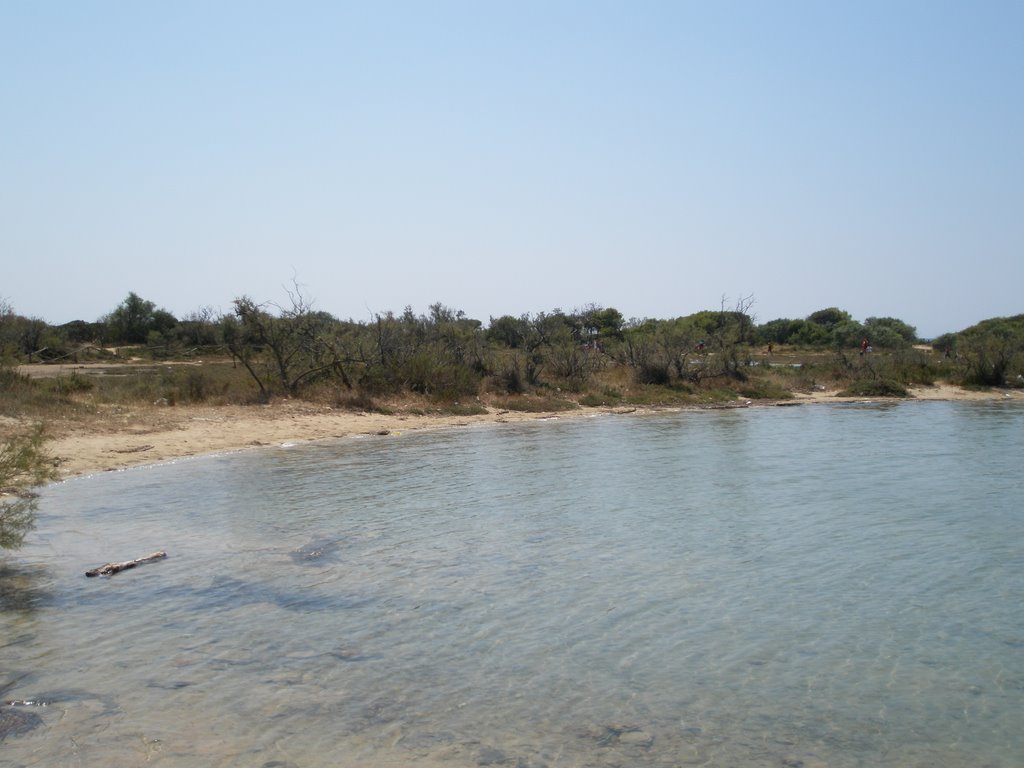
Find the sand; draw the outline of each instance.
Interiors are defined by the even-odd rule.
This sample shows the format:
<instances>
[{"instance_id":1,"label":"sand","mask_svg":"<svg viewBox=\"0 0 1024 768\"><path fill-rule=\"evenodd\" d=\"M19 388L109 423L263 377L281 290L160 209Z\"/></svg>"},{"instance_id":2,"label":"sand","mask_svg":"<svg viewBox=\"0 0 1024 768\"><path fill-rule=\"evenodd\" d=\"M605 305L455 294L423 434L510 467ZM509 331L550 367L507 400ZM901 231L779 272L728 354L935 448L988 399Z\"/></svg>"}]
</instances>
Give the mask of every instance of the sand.
<instances>
[{"instance_id":1,"label":"sand","mask_svg":"<svg viewBox=\"0 0 1024 768\"><path fill-rule=\"evenodd\" d=\"M393 439L412 432L430 429L455 428L481 423L519 421L556 415L492 411L480 416L388 415L337 410L295 401L279 401L267 406L190 406L125 408L100 424L82 428L72 425L51 429L55 436L48 443L49 452L56 458L61 477L78 476L167 461L190 456L258 449L262 447L365 435Z\"/></svg>"},{"instance_id":2,"label":"sand","mask_svg":"<svg viewBox=\"0 0 1024 768\"><path fill-rule=\"evenodd\" d=\"M50 453L56 458L61 477L71 477L164 462L190 456L258 449L262 447L365 435L381 439L399 439L404 435L425 430L461 428L476 424L520 422L542 419L586 417L601 413L634 416L650 413L652 409L626 407L608 408L585 408L554 413L528 413L489 409L485 414L469 416L365 413L338 410L299 401L281 400L266 406L155 406L115 408L87 424L67 423L51 425ZM912 396L919 400L1024 400L1024 390L969 391L946 385L915 389ZM799 394L785 404L860 401L865 398L837 398L833 392ZM769 407L776 404L742 399L716 407Z\"/></svg>"}]
</instances>

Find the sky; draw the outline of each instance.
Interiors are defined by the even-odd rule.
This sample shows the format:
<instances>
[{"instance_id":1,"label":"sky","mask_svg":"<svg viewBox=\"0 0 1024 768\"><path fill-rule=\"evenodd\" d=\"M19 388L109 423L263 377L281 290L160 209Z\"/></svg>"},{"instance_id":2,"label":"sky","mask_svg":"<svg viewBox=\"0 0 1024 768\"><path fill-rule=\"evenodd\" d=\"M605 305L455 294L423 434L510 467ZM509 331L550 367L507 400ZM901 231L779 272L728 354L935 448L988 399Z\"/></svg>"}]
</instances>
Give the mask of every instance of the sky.
<instances>
[{"instance_id":1,"label":"sky","mask_svg":"<svg viewBox=\"0 0 1024 768\"><path fill-rule=\"evenodd\" d=\"M598 305L617 308L626 318L671 318L748 299L757 323L838 305L856 318L898 316L926 338L1024 310L1024 2L740 2L559 2L347 2L0 0L0 294L18 313L56 323L100 319L132 291L181 317L207 306L226 313L239 295L285 305L294 286L318 309L355 321L409 306L419 315L437 301L478 319Z\"/></svg>"}]
</instances>

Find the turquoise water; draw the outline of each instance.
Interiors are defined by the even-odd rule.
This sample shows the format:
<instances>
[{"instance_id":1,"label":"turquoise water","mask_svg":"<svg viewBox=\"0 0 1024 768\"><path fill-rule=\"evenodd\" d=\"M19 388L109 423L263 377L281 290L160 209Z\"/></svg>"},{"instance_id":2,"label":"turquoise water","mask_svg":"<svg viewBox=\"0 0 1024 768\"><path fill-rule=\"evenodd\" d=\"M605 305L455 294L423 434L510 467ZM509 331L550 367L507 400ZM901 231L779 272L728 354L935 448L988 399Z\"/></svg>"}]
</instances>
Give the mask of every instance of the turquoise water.
<instances>
[{"instance_id":1,"label":"turquoise water","mask_svg":"<svg viewBox=\"0 0 1024 768\"><path fill-rule=\"evenodd\" d=\"M466 428L449 432L342 440L191 460L66 482L47 489L29 544L0 567L0 696L35 719L0 742L4 765L319 766L357 765L660 766L1018 766L1024 763L1024 409L1007 403L903 403L790 407L602 417ZM169 558L105 579L85 579L86 568L167 549Z\"/></svg>"}]
</instances>

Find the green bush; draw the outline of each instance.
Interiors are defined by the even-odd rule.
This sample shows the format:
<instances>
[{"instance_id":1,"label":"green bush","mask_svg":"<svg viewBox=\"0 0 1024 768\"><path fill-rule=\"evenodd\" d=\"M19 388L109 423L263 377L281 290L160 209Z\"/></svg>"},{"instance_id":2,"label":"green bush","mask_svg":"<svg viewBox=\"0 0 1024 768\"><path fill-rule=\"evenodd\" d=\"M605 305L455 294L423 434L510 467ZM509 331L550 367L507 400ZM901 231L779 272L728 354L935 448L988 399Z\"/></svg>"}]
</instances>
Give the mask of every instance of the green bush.
<instances>
[{"instance_id":1,"label":"green bush","mask_svg":"<svg viewBox=\"0 0 1024 768\"><path fill-rule=\"evenodd\" d=\"M645 361L636 367L635 372L635 378L637 383L643 385L653 385L666 386L670 384L671 380L670 370L668 364L651 361Z\"/></svg>"},{"instance_id":2,"label":"green bush","mask_svg":"<svg viewBox=\"0 0 1024 768\"><path fill-rule=\"evenodd\" d=\"M494 398L491 403L494 408L511 411L534 413L571 410L577 407L576 403L563 398L523 395Z\"/></svg>"},{"instance_id":3,"label":"green bush","mask_svg":"<svg viewBox=\"0 0 1024 768\"><path fill-rule=\"evenodd\" d=\"M12 367L0 365L0 414L16 418L27 418L43 420L55 416L65 417L76 413L80 408L69 396L68 391L61 391L53 384L54 380L34 379L20 373Z\"/></svg>"},{"instance_id":4,"label":"green bush","mask_svg":"<svg viewBox=\"0 0 1024 768\"><path fill-rule=\"evenodd\" d=\"M622 393L617 389L613 387L606 387L599 392L589 392L579 399L579 404L583 406L593 407L608 406L619 404L622 400Z\"/></svg>"},{"instance_id":5,"label":"green bush","mask_svg":"<svg viewBox=\"0 0 1024 768\"><path fill-rule=\"evenodd\" d=\"M331 396L329 401L333 407L350 411L362 411L374 413L387 414L394 413L393 409L379 403L368 393L364 391L343 390L336 388L331 388Z\"/></svg>"},{"instance_id":6,"label":"green bush","mask_svg":"<svg viewBox=\"0 0 1024 768\"><path fill-rule=\"evenodd\" d=\"M52 379L45 379L41 380L41 386L45 389L52 391L59 396L65 396L77 393L92 391L95 387L95 382L87 377L80 375L76 372L72 372L69 376L59 376Z\"/></svg>"},{"instance_id":7,"label":"green bush","mask_svg":"<svg viewBox=\"0 0 1024 768\"><path fill-rule=\"evenodd\" d=\"M475 402L471 403L455 402L443 404L440 409L443 412L451 415L462 416L466 416L483 415L488 413L487 408L480 404Z\"/></svg>"},{"instance_id":8,"label":"green bush","mask_svg":"<svg viewBox=\"0 0 1024 768\"><path fill-rule=\"evenodd\" d=\"M26 534L33 528L36 498L31 489L52 480L57 476L54 461L43 448L44 434L42 425L37 425L30 431L10 437L0 444L0 548L13 549L20 547Z\"/></svg>"},{"instance_id":9,"label":"green bush","mask_svg":"<svg viewBox=\"0 0 1024 768\"><path fill-rule=\"evenodd\" d=\"M872 379L868 380L855 380L845 389L839 392L837 396L852 397L908 397L910 392L900 383L890 379Z\"/></svg>"}]
</instances>

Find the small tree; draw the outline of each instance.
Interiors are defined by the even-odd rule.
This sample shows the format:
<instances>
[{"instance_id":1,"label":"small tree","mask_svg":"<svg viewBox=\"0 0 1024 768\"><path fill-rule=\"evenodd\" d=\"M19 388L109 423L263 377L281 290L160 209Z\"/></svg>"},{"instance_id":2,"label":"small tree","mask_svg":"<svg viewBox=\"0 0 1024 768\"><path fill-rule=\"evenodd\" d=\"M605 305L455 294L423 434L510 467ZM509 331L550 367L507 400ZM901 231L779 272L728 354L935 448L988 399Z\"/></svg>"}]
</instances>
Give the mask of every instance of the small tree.
<instances>
[{"instance_id":1,"label":"small tree","mask_svg":"<svg viewBox=\"0 0 1024 768\"><path fill-rule=\"evenodd\" d=\"M810 322L823 327L830 332L838 324L852 320L851 315L845 311L835 307L829 307L811 313L806 319Z\"/></svg>"},{"instance_id":2,"label":"small tree","mask_svg":"<svg viewBox=\"0 0 1024 768\"><path fill-rule=\"evenodd\" d=\"M491 317L488 328L485 333L487 340L514 349L524 346L530 331L530 321L528 316L514 317L510 315L505 315L498 318Z\"/></svg>"},{"instance_id":3,"label":"small tree","mask_svg":"<svg viewBox=\"0 0 1024 768\"><path fill-rule=\"evenodd\" d=\"M1024 371L1024 314L1012 317L988 319L959 333L961 352L966 362L967 370L966 380L970 383L983 386L1002 386L1012 372Z\"/></svg>"},{"instance_id":4,"label":"small tree","mask_svg":"<svg viewBox=\"0 0 1024 768\"><path fill-rule=\"evenodd\" d=\"M845 320L836 324L831 330L833 344L838 348L858 347L865 337L869 337L871 342L877 346L896 346L892 344L882 344L874 335L868 336L865 326L854 320ZM889 336L885 336L885 340L889 340ZM880 335L883 329L879 328Z\"/></svg>"},{"instance_id":5,"label":"small tree","mask_svg":"<svg viewBox=\"0 0 1024 768\"><path fill-rule=\"evenodd\" d=\"M171 313L164 309L160 309L151 301L145 300L131 291L124 301L103 320L106 326L110 341L129 344L139 344L147 342L150 331L156 331L165 336L177 325L177 321Z\"/></svg>"},{"instance_id":6,"label":"small tree","mask_svg":"<svg viewBox=\"0 0 1024 768\"><path fill-rule=\"evenodd\" d=\"M896 348L915 343L917 339L916 328L897 318L885 317L880 318L870 317L863 322L868 337L874 346L892 348Z\"/></svg>"},{"instance_id":7,"label":"small tree","mask_svg":"<svg viewBox=\"0 0 1024 768\"><path fill-rule=\"evenodd\" d=\"M311 303L304 298L297 286L289 294L292 306L283 308L270 304L258 304L246 295L234 300L234 315L223 318L221 327L225 343L233 357L244 365L259 388L261 400L267 401L276 390L295 396L306 385L323 378L337 378L348 388L352 386L344 367L349 357L339 345L336 333L340 324L328 313L313 310ZM279 310L276 315L269 311L268 306Z\"/></svg>"},{"instance_id":8,"label":"small tree","mask_svg":"<svg viewBox=\"0 0 1024 768\"><path fill-rule=\"evenodd\" d=\"M21 546L27 533L34 525L37 496L30 490L56 478L56 472L52 459L43 449L44 435L42 425L37 425L31 431L8 438L0 446L0 548L15 549Z\"/></svg>"},{"instance_id":9,"label":"small tree","mask_svg":"<svg viewBox=\"0 0 1024 768\"><path fill-rule=\"evenodd\" d=\"M181 343L193 347L210 347L218 344L220 339L219 330L222 320L219 312L210 306L205 306L185 316L178 324L176 331L177 338Z\"/></svg>"}]
</instances>

